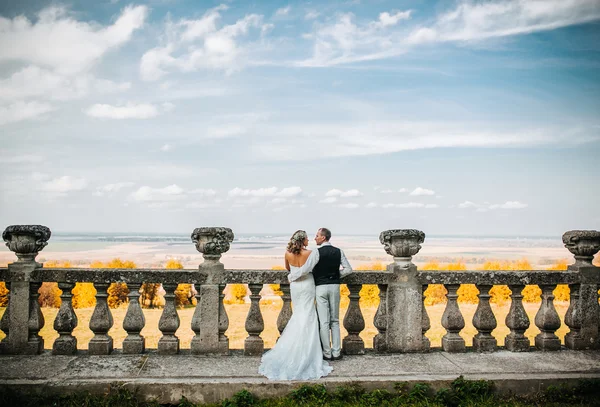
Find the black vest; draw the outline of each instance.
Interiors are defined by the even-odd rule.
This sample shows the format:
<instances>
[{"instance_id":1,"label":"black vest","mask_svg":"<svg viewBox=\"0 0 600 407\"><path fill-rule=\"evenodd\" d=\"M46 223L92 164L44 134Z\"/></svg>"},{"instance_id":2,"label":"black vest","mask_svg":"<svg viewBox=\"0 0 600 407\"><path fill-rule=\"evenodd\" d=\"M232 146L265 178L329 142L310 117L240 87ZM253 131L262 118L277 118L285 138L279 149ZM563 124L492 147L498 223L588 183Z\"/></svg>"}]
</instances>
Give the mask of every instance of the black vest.
<instances>
[{"instance_id":1,"label":"black vest","mask_svg":"<svg viewBox=\"0 0 600 407\"><path fill-rule=\"evenodd\" d=\"M328 284L340 284L341 250L330 245L323 246L318 249L319 253L319 260L312 272L316 286Z\"/></svg>"}]
</instances>

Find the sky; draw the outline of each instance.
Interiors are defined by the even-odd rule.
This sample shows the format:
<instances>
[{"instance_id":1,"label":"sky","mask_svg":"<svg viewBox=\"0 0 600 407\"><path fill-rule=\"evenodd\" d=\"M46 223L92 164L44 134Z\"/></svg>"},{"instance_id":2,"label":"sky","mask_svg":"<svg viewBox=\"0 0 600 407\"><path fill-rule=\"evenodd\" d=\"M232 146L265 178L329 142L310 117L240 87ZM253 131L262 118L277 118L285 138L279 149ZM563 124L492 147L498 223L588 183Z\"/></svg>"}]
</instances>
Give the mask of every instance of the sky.
<instances>
[{"instance_id":1,"label":"sky","mask_svg":"<svg viewBox=\"0 0 600 407\"><path fill-rule=\"evenodd\" d=\"M570 229L600 229L600 0L378 1L230 1L152 0L132 3L121 0L69 1L0 1L0 227L16 224L43 224L58 232L153 232L188 233L199 226L227 226L239 233L282 233L328 227L336 234L376 234L385 229L417 228L431 235L557 236Z\"/></svg>"}]
</instances>

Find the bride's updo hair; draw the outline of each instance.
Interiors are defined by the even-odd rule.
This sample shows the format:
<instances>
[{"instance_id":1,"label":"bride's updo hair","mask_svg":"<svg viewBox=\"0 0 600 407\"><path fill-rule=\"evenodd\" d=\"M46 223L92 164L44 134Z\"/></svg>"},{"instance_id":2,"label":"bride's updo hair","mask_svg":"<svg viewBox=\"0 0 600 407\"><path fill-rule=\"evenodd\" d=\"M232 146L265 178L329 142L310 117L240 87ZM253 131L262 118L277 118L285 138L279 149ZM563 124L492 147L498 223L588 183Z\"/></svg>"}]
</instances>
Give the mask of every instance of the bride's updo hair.
<instances>
[{"instance_id":1,"label":"bride's updo hair","mask_svg":"<svg viewBox=\"0 0 600 407\"><path fill-rule=\"evenodd\" d=\"M296 255L299 254L304 246L304 240L308 238L307 233L302 230L297 230L292 236L287 246L287 251Z\"/></svg>"}]
</instances>

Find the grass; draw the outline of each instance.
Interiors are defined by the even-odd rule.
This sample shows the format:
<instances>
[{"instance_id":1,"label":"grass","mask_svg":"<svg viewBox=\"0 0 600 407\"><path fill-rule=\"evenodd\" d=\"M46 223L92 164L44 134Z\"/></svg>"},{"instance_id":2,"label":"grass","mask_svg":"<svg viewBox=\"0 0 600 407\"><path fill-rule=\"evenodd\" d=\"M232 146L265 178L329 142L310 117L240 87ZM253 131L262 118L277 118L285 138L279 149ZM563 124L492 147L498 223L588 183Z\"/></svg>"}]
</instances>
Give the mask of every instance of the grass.
<instances>
[{"instance_id":1,"label":"grass","mask_svg":"<svg viewBox=\"0 0 600 407\"><path fill-rule=\"evenodd\" d=\"M481 380L474 381L466 380L461 376L452 382L449 387L434 391L428 384L418 383L411 387L406 383L395 383L393 392L382 388L369 391L355 385L340 387L333 390L327 389L323 384L299 386L284 397L268 399L259 399L247 390L242 390L223 402L208 405L224 407L237 407L330 406L340 407L344 406L357 407L417 406L453 406L521 407L540 406L600 406L600 380L585 380L573 387L559 386L551 386L544 391L527 397L501 396L496 393L493 382ZM49 395L40 396L18 394L10 389L0 389L0 405L19 405L25 407L34 406L38 407L51 406L61 407L82 406L141 407L160 406L157 401L144 401L135 394L125 390L114 390L104 395L92 395L85 393L55 396ZM177 404L182 407L200 406L205 404L196 404L182 397Z\"/></svg>"},{"instance_id":2,"label":"grass","mask_svg":"<svg viewBox=\"0 0 600 407\"><path fill-rule=\"evenodd\" d=\"M242 349L247 335L244 326L250 304L225 304L230 321L229 328L226 334L229 338L231 349ZM265 348L272 348L279 334L275 323L282 305L281 299L260 304L265 327L261 336L265 342ZM143 309L147 323L141 333L146 339L146 348L156 348L161 335L157 325L163 310L157 309ZM446 330L441 326L441 319L446 304L437 304L426 307L431 323L431 328L426 334L435 348L441 346L441 339ZM89 327L89 322L94 308L75 309L78 319L78 324L73 334L78 338L78 349L86 349L93 334ZM180 340L180 348L189 348L194 332L190 329L194 308L179 309L180 327L176 333ZM45 324L40 333L45 342L45 348L50 349L58 334L52 327L58 310L54 308L42 308ZM458 304L465 320L465 328L460 332L468 347L472 342L472 337L478 332L471 323L477 304ZM501 306L491 304L499 326L492 333L497 339L500 346L504 344L504 337L510 332L504 322L510 307L509 303ZM121 348L122 342L127 335L121 326L126 313L126 308L112 309L114 324L109 333L113 338L115 348ZM377 307L362 307L365 329L360 335L368 348L372 347L373 338L378 332L372 323ZM523 303L530 320L530 327L525 333L532 343L536 335L540 332L533 322L540 303ZM568 302L555 302L555 306L563 324L556 333L562 342L569 329L564 323L564 316L568 307ZM342 322L348 305L341 307L340 317ZM341 322L342 338L347 334ZM5 311L4 307L0 308L0 318ZM0 330L0 339L4 338L4 333Z\"/></svg>"}]
</instances>

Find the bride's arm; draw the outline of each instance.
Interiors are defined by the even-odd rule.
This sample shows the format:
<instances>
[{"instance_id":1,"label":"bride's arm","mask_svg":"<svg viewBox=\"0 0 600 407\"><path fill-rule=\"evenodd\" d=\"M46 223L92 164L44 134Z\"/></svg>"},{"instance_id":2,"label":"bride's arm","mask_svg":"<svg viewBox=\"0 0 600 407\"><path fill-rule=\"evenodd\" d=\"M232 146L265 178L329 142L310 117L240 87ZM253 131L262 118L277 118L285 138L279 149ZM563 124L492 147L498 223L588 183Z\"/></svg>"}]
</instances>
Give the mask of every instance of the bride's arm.
<instances>
[{"instance_id":1,"label":"bride's arm","mask_svg":"<svg viewBox=\"0 0 600 407\"><path fill-rule=\"evenodd\" d=\"M303 266L291 272L288 276L288 281L292 282L307 274L311 272L319 260L319 250L313 250L310 254L307 260Z\"/></svg>"}]
</instances>

